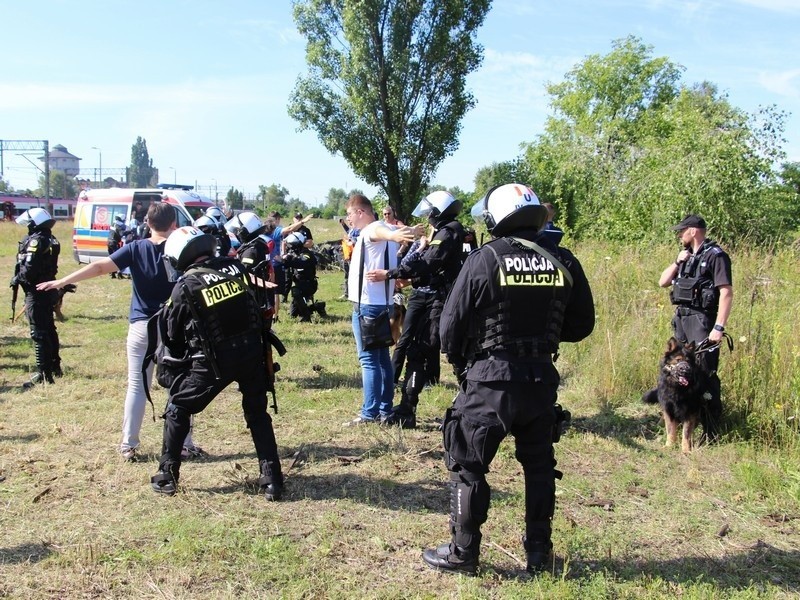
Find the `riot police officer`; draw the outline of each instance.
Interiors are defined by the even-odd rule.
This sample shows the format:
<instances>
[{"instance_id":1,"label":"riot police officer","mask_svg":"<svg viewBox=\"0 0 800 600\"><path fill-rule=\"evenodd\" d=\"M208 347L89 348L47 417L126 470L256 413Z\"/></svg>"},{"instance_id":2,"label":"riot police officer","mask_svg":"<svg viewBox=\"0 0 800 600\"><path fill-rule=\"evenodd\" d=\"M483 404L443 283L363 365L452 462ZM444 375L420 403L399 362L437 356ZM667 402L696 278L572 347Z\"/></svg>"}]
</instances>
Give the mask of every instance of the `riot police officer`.
<instances>
[{"instance_id":1,"label":"riot police officer","mask_svg":"<svg viewBox=\"0 0 800 600\"><path fill-rule=\"evenodd\" d=\"M193 225L204 233L211 235L217 240L217 256L228 256L231 249L231 241L227 231L222 223L221 223L214 217L207 215L202 215L195 220Z\"/></svg>"},{"instance_id":2,"label":"riot police officer","mask_svg":"<svg viewBox=\"0 0 800 600\"><path fill-rule=\"evenodd\" d=\"M53 311L59 297L58 290L39 291L35 288L37 284L54 279L58 269L58 259L60 251L60 243L51 232L55 221L46 210L37 207L25 211L16 219L16 223L28 226L28 234L19 242L15 275L11 282L11 287L21 286L25 294L25 313L30 325L30 332L34 345L37 372L32 375L30 382L23 384L26 389L43 382L54 383L54 377L62 376L59 339L55 324Z\"/></svg>"},{"instance_id":3,"label":"riot police officer","mask_svg":"<svg viewBox=\"0 0 800 600\"><path fill-rule=\"evenodd\" d=\"M548 214L533 191L521 184L507 184L490 189L471 211L475 219L484 223L494 239L469 255L445 304L441 319L441 347L461 379L461 390L444 417L443 431L446 466L450 474L451 512L450 518L451 542L423 551L425 563L442 571L474 573L478 567L481 536L480 528L487 518L491 493L485 476L502 440L510 433L515 437L516 457L523 467L525 491L525 546L528 572L537 573L545 567L552 549L551 524L555 502L555 478L562 476L555 468L553 443L557 440L563 413L556 403L559 378L553 358L561 341L576 342L588 336L594 328L594 306L590 287L579 262L569 250L555 246L542 231Z\"/></svg>"},{"instance_id":4,"label":"riot police officer","mask_svg":"<svg viewBox=\"0 0 800 600\"><path fill-rule=\"evenodd\" d=\"M301 232L292 232L284 239L288 252L282 256L282 261L286 270L287 284L291 291L292 299L289 311L290 316L298 318L303 322L310 322L311 314L316 311L322 316L326 316L324 302L314 302L314 295L318 288L316 273L317 258L306 246L306 238Z\"/></svg>"},{"instance_id":5,"label":"riot police officer","mask_svg":"<svg viewBox=\"0 0 800 600\"><path fill-rule=\"evenodd\" d=\"M398 424L404 428L416 428L416 413L420 393L431 378L430 371L438 375L438 369L432 369L431 365L440 360L439 319L446 298L461 268L463 245L466 233L463 226L456 220L463 204L448 192L439 190L430 194L421 200L412 213L416 217L427 218L433 229L433 233L427 245L415 260L404 261L396 268L388 270L371 270L367 276L369 281L382 281L386 279L410 279L414 290L409 299L402 332L393 359L396 380L398 381L404 353L406 364L405 375L401 390L401 401L387 421L388 424Z\"/></svg>"},{"instance_id":6,"label":"riot police officer","mask_svg":"<svg viewBox=\"0 0 800 600\"><path fill-rule=\"evenodd\" d=\"M254 212L247 211L238 214L226 222L225 228L239 240L240 244L237 250L237 257L251 275L251 282L257 282L256 296L262 308L265 319L271 320L275 309L275 291L274 276L270 259L270 246L271 242L264 233L268 229Z\"/></svg>"},{"instance_id":7,"label":"riot police officer","mask_svg":"<svg viewBox=\"0 0 800 600\"><path fill-rule=\"evenodd\" d=\"M150 479L154 492L171 495L176 492L180 472L182 443L190 428L190 416L199 413L232 382L237 382L241 393L244 417L252 437L260 465L259 485L267 500L280 500L283 488L283 479L272 422L267 410L268 385L265 364L265 341L261 310L249 288L247 271L237 259L215 256L217 240L193 227L183 227L174 231L166 242L165 255L175 268L185 274L178 280L167 304L158 315L163 349L157 355L159 383L169 388L169 399L164 415L163 444L158 473Z\"/></svg>"}]
</instances>

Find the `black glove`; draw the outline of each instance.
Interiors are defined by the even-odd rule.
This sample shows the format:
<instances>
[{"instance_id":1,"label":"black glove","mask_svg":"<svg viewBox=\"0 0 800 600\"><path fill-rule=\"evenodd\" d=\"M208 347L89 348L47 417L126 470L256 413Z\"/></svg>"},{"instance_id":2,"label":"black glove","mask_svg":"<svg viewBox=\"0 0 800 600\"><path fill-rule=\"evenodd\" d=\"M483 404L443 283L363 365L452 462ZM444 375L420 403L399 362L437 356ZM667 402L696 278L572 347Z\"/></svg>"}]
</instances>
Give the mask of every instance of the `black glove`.
<instances>
[{"instance_id":1,"label":"black glove","mask_svg":"<svg viewBox=\"0 0 800 600\"><path fill-rule=\"evenodd\" d=\"M13 276L10 281L9 287L12 288L19 284L19 281L17 276Z\"/></svg>"}]
</instances>

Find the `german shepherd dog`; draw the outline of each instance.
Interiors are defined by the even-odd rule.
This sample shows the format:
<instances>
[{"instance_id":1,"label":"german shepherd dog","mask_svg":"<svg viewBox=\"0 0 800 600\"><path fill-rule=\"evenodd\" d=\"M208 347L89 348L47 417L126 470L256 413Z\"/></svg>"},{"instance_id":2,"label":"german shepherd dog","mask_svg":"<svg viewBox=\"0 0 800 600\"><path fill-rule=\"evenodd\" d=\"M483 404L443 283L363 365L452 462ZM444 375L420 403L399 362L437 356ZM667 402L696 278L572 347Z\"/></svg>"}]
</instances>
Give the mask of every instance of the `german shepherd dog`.
<instances>
[{"instance_id":1,"label":"german shepherd dog","mask_svg":"<svg viewBox=\"0 0 800 600\"><path fill-rule=\"evenodd\" d=\"M670 447L676 443L678 427L682 424L682 435L681 448L684 453L692 451L694 430L704 417L704 394L707 389L707 376L704 370L697 364L695 343L683 344L673 336L668 342L666 351L660 363L660 373L657 387L645 393L642 398L645 403L660 404L667 433L666 446Z\"/></svg>"}]
</instances>

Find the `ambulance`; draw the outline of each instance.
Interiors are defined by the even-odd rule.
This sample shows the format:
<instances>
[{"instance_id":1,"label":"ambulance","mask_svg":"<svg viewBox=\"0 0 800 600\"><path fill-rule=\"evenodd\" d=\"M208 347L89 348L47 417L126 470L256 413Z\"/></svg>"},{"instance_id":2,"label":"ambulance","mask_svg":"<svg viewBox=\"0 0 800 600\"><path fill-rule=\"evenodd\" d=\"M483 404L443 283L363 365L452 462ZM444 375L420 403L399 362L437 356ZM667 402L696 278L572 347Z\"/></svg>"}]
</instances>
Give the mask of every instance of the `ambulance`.
<instances>
[{"instance_id":1,"label":"ambulance","mask_svg":"<svg viewBox=\"0 0 800 600\"><path fill-rule=\"evenodd\" d=\"M162 184L156 188L146 189L114 188L85 190L80 193L75 210L72 240L75 260L80 264L86 264L108 256L107 243L110 228L119 214L126 224L134 217L141 223L150 204L154 202L166 202L174 207L176 214L176 222L178 227L190 225L210 207L215 205L208 198L193 191L193 186Z\"/></svg>"}]
</instances>

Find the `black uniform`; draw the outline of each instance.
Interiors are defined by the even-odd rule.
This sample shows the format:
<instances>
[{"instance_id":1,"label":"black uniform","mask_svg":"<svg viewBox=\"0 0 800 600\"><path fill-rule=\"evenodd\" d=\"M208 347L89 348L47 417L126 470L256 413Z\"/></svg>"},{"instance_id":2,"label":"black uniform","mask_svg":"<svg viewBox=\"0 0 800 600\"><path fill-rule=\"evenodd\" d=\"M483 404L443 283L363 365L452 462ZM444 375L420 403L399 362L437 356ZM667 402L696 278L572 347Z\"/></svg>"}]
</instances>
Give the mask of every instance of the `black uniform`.
<instances>
[{"instance_id":1,"label":"black uniform","mask_svg":"<svg viewBox=\"0 0 800 600\"><path fill-rule=\"evenodd\" d=\"M516 457L523 467L526 499L526 550L546 555L550 548L551 521L555 503L555 464L553 444L560 417L556 404L559 375L552 361L561 341L576 342L588 336L594 328L595 315L591 290L578 260L566 249L556 247L545 234L517 230L516 239L508 237L490 241L468 257L444 307L441 322L441 348L455 368L462 373L462 389L446 413L443 429L446 466L451 473L451 555L456 562L466 552L465 560L476 562L481 538L480 527L487 517L490 492L485 476L503 438L510 433L515 437ZM569 276L540 252L525 245L524 240L535 242L565 267Z\"/></svg>"},{"instance_id":2,"label":"black uniform","mask_svg":"<svg viewBox=\"0 0 800 600\"><path fill-rule=\"evenodd\" d=\"M670 294L672 303L677 306L672 322L675 338L684 343L692 342L698 344L707 338L715 323L719 304L719 287L732 284L731 262L728 255L712 240L706 239L696 253L692 255L680 266ZM697 354L699 364L709 375L709 395L706 414L703 419L705 435L713 438L722 415L721 392L721 384L717 373L720 352L718 348Z\"/></svg>"},{"instance_id":3,"label":"black uniform","mask_svg":"<svg viewBox=\"0 0 800 600\"><path fill-rule=\"evenodd\" d=\"M291 274L286 285L290 286L292 297L289 313L291 317L296 317L303 321L309 321L314 308L314 302L313 298L318 288L316 273L317 258L305 248L301 247L296 249L292 249L282 257L287 274Z\"/></svg>"},{"instance_id":4,"label":"black uniform","mask_svg":"<svg viewBox=\"0 0 800 600\"><path fill-rule=\"evenodd\" d=\"M169 355L178 362L169 372L169 401L164 415L165 423L160 472L171 474L176 483L179 476L182 444L189 431L191 415L201 412L223 390L234 381L239 384L245 421L250 430L260 464L262 487L271 483L282 485L283 481L272 422L267 410L268 381L265 366L264 330L260 308L248 288L246 271L238 259L219 257L189 267L182 278L177 282L169 301L159 317L163 344ZM165 370L161 361L160 372Z\"/></svg>"},{"instance_id":5,"label":"black uniform","mask_svg":"<svg viewBox=\"0 0 800 600\"><path fill-rule=\"evenodd\" d=\"M401 402L393 411L392 420L413 427L416 423L415 415L421 391L432 375L438 378L438 370L429 366L439 361L440 348L439 321L445 301L461 268L463 257L463 247L466 231L456 219L438 226L428 245L416 259L402 262L398 267L389 271L389 278L410 279L413 287L419 290L412 293L407 309L402 333L393 357L395 372L395 381L399 381L399 373L405 357L406 367L402 388Z\"/></svg>"},{"instance_id":6,"label":"black uniform","mask_svg":"<svg viewBox=\"0 0 800 600\"><path fill-rule=\"evenodd\" d=\"M241 245L237 250L237 256L248 272L263 281L270 281L272 272L268 243L261 235ZM255 287L255 294L266 319L270 319L274 312L275 300L275 292L273 288Z\"/></svg>"},{"instance_id":7,"label":"black uniform","mask_svg":"<svg viewBox=\"0 0 800 600\"><path fill-rule=\"evenodd\" d=\"M50 228L40 226L33 229L18 245L17 266L12 284L20 284L25 294L25 313L30 325L31 338L34 344L36 363L39 378L53 383L53 376L61 376L60 344L53 313L59 297L58 290L37 291L36 285L56 278L58 258L60 253L60 245L57 239L53 236Z\"/></svg>"}]
</instances>

